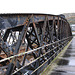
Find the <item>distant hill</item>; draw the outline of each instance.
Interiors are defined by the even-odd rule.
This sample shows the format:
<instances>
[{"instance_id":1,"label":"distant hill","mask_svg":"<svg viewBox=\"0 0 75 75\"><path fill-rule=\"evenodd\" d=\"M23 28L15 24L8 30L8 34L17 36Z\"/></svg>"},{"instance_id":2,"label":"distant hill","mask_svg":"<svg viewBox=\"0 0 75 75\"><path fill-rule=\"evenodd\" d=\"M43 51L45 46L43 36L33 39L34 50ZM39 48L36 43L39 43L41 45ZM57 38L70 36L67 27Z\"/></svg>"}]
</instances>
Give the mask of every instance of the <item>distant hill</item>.
<instances>
[{"instance_id":1,"label":"distant hill","mask_svg":"<svg viewBox=\"0 0 75 75\"><path fill-rule=\"evenodd\" d=\"M64 13L66 19L67 19L70 24L75 24L75 13Z\"/></svg>"}]
</instances>

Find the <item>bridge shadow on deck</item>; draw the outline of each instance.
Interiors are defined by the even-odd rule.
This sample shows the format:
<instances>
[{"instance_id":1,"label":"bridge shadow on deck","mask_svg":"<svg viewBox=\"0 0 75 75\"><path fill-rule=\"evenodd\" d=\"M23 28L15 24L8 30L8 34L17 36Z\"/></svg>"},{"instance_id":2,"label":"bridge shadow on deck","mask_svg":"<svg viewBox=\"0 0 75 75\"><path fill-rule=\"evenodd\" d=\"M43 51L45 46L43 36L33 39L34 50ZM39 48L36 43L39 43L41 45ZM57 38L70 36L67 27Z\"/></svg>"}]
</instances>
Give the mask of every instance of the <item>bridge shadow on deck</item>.
<instances>
[{"instance_id":1,"label":"bridge shadow on deck","mask_svg":"<svg viewBox=\"0 0 75 75\"><path fill-rule=\"evenodd\" d=\"M59 57L59 62L57 63L57 67L56 67L51 71L50 75L75 75L75 37L74 37L71 42L71 43L63 56Z\"/></svg>"}]
</instances>

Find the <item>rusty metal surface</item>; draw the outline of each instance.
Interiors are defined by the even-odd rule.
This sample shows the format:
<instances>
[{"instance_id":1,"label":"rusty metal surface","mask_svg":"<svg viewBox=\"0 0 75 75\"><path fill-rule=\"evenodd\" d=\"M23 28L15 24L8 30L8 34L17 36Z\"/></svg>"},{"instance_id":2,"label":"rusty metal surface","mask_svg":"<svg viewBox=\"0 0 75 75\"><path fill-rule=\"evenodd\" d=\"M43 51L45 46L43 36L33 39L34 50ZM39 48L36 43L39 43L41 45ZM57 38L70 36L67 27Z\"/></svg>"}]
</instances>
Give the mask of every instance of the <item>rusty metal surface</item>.
<instances>
[{"instance_id":1,"label":"rusty metal surface","mask_svg":"<svg viewBox=\"0 0 75 75\"><path fill-rule=\"evenodd\" d=\"M26 75L24 74L31 75L37 75L52 61L60 52L67 44L72 38L72 36L71 29L69 24L65 18L64 15L60 15L38 14L1 14L0 17L0 58L0 66L5 68L1 69L0 69L1 71L0 72L5 74L8 75L16 74L17 75ZM5 63L6 61L6 65Z\"/></svg>"},{"instance_id":2,"label":"rusty metal surface","mask_svg":"<svg viewBox=\"0 0 75 75\"><path fill-rule=\"evenodd\" d=\"M33 15L31 14L0 14L0 29L7 29L5 28L15 27L19 25L23 24L28 15ZM44 21L45 20L45 16L46 14L34 14L33 18L34 17L34 22ZM48 18L48 19L52 19L50 20L54 19L51 17L56 16L55 18L57 19L59 17L56 15L51 15L47 14ZM60 16L59 14L60 17L64 18L66 20L64 21L68 21L63 17L62 16L63 15ZM32 23L33 21L31 20L30 22Z\"/></svg>"}]
</instances>

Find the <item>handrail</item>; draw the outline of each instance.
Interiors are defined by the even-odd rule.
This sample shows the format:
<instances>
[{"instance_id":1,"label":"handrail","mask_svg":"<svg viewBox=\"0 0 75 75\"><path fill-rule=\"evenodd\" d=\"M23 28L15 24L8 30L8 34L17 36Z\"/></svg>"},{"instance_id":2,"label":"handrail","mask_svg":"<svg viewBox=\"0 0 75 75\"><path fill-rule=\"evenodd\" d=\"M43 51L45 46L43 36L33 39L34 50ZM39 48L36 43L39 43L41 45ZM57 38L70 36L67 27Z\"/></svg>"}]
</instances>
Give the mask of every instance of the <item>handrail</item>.
<instances>
[{"instance_id":1,"label":"handrail","mask_svg":"<svg viewBox=\"0 0 75 75\"><path fill-rule=\"evenodd\" d=\"M4 61L9 60L16 57L21 56L25 54L28 54L38 50L45 47L52 45L56 43L58 43L65 40L69 38L68 36L67 38L65 38L61 40L48 44L37 48L30 51L25 52L17 54L13 56L7 57L9 58L5 58L1 60L0 59L0 63ZM70 37L72 37L71 35Z\"/></svg>"}]
</instances>

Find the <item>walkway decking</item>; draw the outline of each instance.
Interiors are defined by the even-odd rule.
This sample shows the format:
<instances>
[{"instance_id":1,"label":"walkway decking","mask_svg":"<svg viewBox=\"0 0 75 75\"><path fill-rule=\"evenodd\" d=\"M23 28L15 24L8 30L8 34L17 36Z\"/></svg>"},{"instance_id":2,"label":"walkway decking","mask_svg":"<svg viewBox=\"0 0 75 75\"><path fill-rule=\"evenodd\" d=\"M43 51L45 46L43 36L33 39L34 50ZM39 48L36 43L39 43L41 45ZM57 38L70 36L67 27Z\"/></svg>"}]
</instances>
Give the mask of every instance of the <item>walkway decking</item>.
<instances>
[{"instance_id":1,"label":"walkway decking","mask_svg":"<svg viewBox=\"0 0 75 75\"><path fill-rule=\"evenodd\" d=\"M51 71L50 75L75 75L75 38L73 38L70 45L69 46L65 53L62 57L59 57L59 63L58 61L57 67L56 67Z\"/></svg>"},{"instance_id":2,"label":"walkway decking","mask_svg":"<svg viewBox=\"0 0 75 75\"><path fill-rule=\"evenodd\" d=\"M47 69L46 70L46 71L43 72L43 75L75 75L75 37L74 37L71 42L69 46L66 50L65 52L65 48L63 52L61 52L61 53L56 59L53 63L52 61L52 66L51 64L49 68L49 65Z\"/></svg>"}]
</instances>

